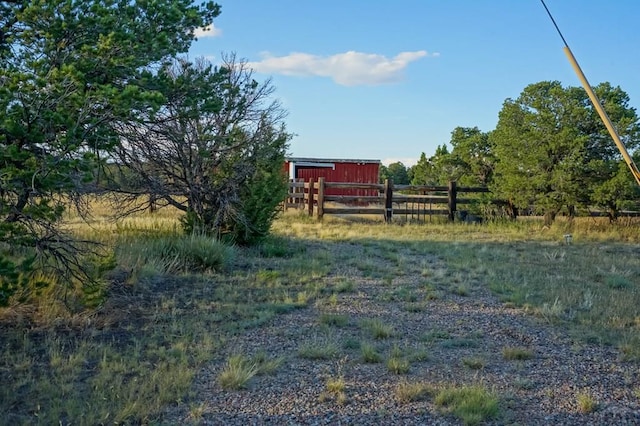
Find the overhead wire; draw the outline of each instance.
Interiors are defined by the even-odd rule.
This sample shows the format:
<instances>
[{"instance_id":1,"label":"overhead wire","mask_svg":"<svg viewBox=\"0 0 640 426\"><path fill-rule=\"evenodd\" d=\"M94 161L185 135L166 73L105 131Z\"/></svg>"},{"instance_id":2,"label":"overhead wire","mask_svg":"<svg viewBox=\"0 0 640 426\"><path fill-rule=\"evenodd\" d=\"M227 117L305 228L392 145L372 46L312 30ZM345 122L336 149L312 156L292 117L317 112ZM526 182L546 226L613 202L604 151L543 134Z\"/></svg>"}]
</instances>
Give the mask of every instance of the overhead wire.
<instances>
[{"instance_id":1,"label":"overhead wire","mask_svg":"<svg viewBox=\"0 0 640 426\"><path fill-rule=\"evenodd\" d=\"M574 56L568 44L546 4L544 0L540 0L543 6L561 38L564 44L564 52L581 82L583 87L587 93L593 105L611 136L618 149L634 177L638 185L640 185L640 172L631 157L607 114L592 88Z\"/></svg>"}]
</instances>

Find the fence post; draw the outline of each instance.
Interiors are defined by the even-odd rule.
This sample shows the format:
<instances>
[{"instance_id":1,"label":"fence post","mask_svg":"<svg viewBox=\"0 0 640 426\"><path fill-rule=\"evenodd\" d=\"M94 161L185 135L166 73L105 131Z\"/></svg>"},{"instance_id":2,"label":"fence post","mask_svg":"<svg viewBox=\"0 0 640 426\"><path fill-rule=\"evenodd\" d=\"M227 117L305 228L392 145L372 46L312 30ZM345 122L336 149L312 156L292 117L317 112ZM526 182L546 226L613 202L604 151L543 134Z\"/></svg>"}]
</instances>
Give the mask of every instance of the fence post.
<instances>
[{"instance_id":1,"label":"fence post","mask_svg":"<svg viewBox=\"0 0 640 426\"><path fill-rule=\"evenodd\" d=\"M313 216L314 206L314 178L309 178L308 199L308 212L309 216Z\"/></svg>"},{"instance_id":2,"label":"fence post","mask_svg":"<svg viewBox=\"0 0 640 426\"><path fill-rule=\"evenodd\" d=\"M317 208L318 219L322 220L324 213L324 204L325 182L325 178L323 177L319 177L318 182L318 187L317 202L318 210Z\"/></svg>"},{"instance_id":3,"label":"fence post","mask_svg":"<svg viewBox=\"0 0 640 426\"><path fill-rule=\"evenodd\" d=\"M304 199L304 178L297 178L297 182L303 184L301 187L296 188L296 191L299 195L300 193L302 194L302 198L296 198L298 204L297 208L303 210L305 201Z\"/></svg>"},{"instance_id":4,"label":"fence post","mask_svg":"<svg viewBox=\"0 0 640 426\"><path fill-rule=\"evenodd\" d=\"M288 179L288 184L287 195L285 198L283 205L283 211L287 211L288 205L290 202L291 198L291 194L293 190L293 188L291 184L292 180L290 179Z\"/></svg>"},{"instance_id":5,"label":"fence post","mask_svg":"<svg viewBox=\"0 0 640 426\"><path fill-rule=\"evenodd\" d=\"M450 181L448 189L448 215L449 221L455 221L455 215L457 208L456 204L457 194L457 185L456 181Z\"/></svg>"},{"instance_id":6,"label":"fence post","mask_svg":"<svg viewBox=\"0 0 640 426\"><path fill-rule=\"evenodd\" d=\"M393 209L393 183L391 179L385 179L385 222L390 223L392 219Z\"/></svg>"}]
</instances>

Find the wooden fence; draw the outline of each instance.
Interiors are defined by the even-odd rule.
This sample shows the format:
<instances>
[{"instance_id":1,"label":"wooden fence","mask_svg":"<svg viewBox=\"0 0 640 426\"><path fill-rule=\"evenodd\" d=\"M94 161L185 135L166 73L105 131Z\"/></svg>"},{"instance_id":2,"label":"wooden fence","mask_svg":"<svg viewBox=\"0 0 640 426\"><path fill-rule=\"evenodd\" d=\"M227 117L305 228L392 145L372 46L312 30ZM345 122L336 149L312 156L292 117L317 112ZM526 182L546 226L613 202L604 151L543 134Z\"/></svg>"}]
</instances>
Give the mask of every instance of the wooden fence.
<instances>
[{"instance_id":1,"label":"wooden fence","mask_svg":"<svg viewBox=\"0 0 640 426\"><path fill-rule=\"evenodd\" d=\"M446 215L451 222L455 219L458 205L470 203L477 200L458 197L462 193L484 193L489 192L487 188L479 187L459 187L454 181L445 186L393 185L392 180L386 180L384 184L349 183L327 182L321 177L316 182L313 178L307 181L295 180L290 182L288 196L284 204L284 209L291 208L305 209L311 217L316 212L318 218L322 218L326 214L333 214L346 215L350 214L365 215L369 214L384 216L385 221L390 222L394 215L410 215L418 220L437 215ZM378 192L379 196L363 196L327 195L325 190L330 189L356 189L373 190Z\"/></svg>"}]
</instances>

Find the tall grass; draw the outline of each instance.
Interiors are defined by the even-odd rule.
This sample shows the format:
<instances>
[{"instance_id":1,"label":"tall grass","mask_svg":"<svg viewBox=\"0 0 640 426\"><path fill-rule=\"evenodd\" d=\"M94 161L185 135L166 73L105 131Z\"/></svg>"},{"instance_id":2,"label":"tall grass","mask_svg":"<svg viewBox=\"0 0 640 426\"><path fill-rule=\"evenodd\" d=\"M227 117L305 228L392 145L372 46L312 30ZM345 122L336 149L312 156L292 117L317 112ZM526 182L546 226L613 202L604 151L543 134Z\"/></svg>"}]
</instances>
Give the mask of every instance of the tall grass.
<instances>
[{"instance_id":1,"label":"tall grass","mask_svg":"<svg viewBox=\"0 0 640 426\"><path fill-rule=\"evenodd\" d=\"M168 274L208 272L220 272L233 260L233 248L219 241L204 235L177 235L175 236L164 236L157 238L124 238L117 243L116 253L120 265L135 270L152 264L161 273Z\"/></svg>"}]
</instances>

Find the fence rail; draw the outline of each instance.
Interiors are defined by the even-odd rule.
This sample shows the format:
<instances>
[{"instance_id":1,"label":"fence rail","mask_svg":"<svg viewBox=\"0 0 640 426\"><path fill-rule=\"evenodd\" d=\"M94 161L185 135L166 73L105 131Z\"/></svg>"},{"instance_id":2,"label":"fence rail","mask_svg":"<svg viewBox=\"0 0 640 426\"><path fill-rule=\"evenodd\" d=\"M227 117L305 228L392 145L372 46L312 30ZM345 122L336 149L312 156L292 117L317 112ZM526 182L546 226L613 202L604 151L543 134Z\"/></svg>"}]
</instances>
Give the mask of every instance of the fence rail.
<instances>
[{"instance_id":1,"label":"fence rail","mask_svg":"<svg viewBox=\"0 0 640 426\"><path fill-rule=\"evenodd\" d=\"M392 180L386 180L384 184L376 184L337 182L327 182L322 177L317 180L294 180L289 183L289 192L284 204L285 209L292 208L305 209L311 217L315 214L321 219L325 214L346 215L382 215L387 222L391 221L394 215L403 215L425 220L432 216L447 216L450 221L455 220L459 205L469 205L478 199L458 196L467 193L490 193L487 187L459 187L454 181L445 186L393 185ZM495 206L501 217L505 215L515 218L518 214L517 210L506 201L493 199L489 202ZM330 195L326 193L330 189L348 191L355 189L363 190L367 193L377 192L378 196L368 195ZM612 220L611 214L605 211L594 209L588 209L585 215L593 217L608 217ZM640 211L634 210L617 211L616 216L629 218L640 217ZM467 216L467 221L473 221L474 216ZM460 219L465 220L461 214Z\"/></svg>"},{"instance_id":2,"label":"fence rail","mask_svg":"<svg viewBox=\"0 0 640 426\"><path fill-rule=\"evenodd\" d=\"M458 197L459 193L486 193L490 191L486 188L478 187L458 187L456 182L450 182L448 186L393 185L392 180L385 180L385 184L375 184L335 182L326 182L323 177L317 180L311 179L307 181L299 180L291 181L289 187L289 194L284 204L285 208L294 208L305 209L311 217L316 213L318 218L322 218L326 214L335 214L344 215L351 214L364 215L368 214L384 216L385 221L390 222L394 215L410 215L424 218L434 215L446 215L451 222L455 219L458 205L472 203L474 199ZM327 189L360 189L379 192L379 196L327 195ZM434 208L434 206L442 205L442 208ZM336 203L344 206L337 207ZM353 207L344 207L349 204Z\"/></svg>"}]
</instances>

